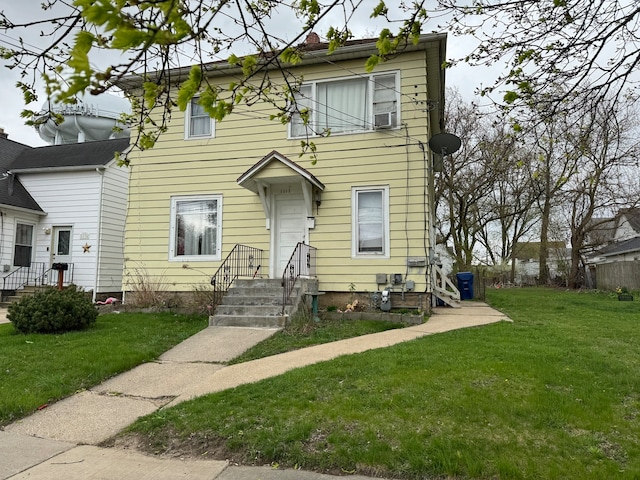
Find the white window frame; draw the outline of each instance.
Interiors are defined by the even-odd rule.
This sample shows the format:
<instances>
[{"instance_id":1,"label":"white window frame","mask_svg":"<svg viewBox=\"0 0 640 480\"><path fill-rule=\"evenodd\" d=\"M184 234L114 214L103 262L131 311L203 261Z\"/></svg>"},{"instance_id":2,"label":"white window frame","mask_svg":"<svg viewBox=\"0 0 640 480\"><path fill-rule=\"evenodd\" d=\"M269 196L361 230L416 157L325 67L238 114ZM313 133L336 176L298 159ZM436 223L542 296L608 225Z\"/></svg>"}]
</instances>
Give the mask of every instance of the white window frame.
<instances>
[{"instance_id":1,"label":"white window frame","mask_svg":"<svg viewBox=\"0 0 640 480\"><path fill-rule=\"evenodd\" d=\"M365 116L366 127L362 128L355 128L351 130L338 131L332 130L330 135L340 135L379 131L374 124L374 117L376 112L374 95L376 90L375 85L375 79L379 77L391 76L395 77L394 85L395 101L396 105L395 114L395 125L391 126L390 129L398 129L401 125L401 116L400 71L387 71L374 74L366 74L354 76L319 80L302 84L300 89L311 89L310 97L304 103L309 105L310 114L307 127L303 133L294 132L293 125L300 125L299 116L292 108L292 119L289 123L288 134L288 139L294 139L319 136L323 134L322 127L319 126L318 85L324 84L327 85L336 82L344 82L350 80L362 80L363 78L368 80L366 96L367 100Z\"/></svg>"},{"instance_id":2,"label":"white window frame","mask_svg":"<svg viewBox=\"0 0 640 480\"><path fill-rule=\"evenodd\" d=\"M11 263L13 267L18 267L21 265L16 265L16 248L18 245L17 241L18 225L24 225L32 228L31 234L31 238L30 253L29 263L32 264L34 260L34 256L36 235L36 224L32 222L26 221L20 219L16 219L14 225L13 243L13 247ZM20 244L22 246L28 246Z\"/></svg>"},{"instance_id":3,"label":"white window frame","mask_svg":"<svg viewBox=\"0 0 640 480\"><path fill-rule=\"evenodd\" d=\"M374 258L379 258L388 259L390 256L390 233L389 210L389 185L381 185L379 186L368 186L352 187L352 197L351 201L352 209L352 258L362 259L363 258L369 259ZM382 252L377 252L359 251L358 206L358 194L367 192L381 192L382 196L382 225L383 231Z\"/></svg>"},{"instance_id":4,"label":"white window frame","mask_svg":"<svg viewBox=\"0 0 640 480\"><path fill-rule=\"evenodd\" d=\"M171 214L170 225L169 261L178 261L182 262L193 261L218 261L221 259L222 223L222 195L215 195L212 194L208 195L171 196L170 213ZM187 202L200 201L205 202L215 200L217 209L216 240L215 253L207 255L178 255L176 242L177 238L177 207L180 202Z\"/></svg>"},{"instance_id":5,"label":"white window frame","mask_svg":"<svg viewBox=\"0 0 640 480\"><path fill-rule=\"evenodd\" d=\"M206 134L200 135L195 135L191 133L192 108L192 104L198 101L199 97L195 96L189 103L185 111L184 132L184 140L191 140L206 139L215 138L215 120L209 117L210 123L210 132Z\"/></svg>"}]
</instances>

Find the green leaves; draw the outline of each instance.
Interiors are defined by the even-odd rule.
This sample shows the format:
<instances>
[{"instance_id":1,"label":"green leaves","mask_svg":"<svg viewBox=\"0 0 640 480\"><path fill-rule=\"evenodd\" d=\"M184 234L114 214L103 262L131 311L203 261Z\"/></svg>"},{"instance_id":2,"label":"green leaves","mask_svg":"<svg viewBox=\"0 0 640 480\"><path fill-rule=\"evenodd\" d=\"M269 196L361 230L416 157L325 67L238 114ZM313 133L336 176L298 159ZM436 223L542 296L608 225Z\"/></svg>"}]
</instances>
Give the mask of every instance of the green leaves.
<instances>
[{"instance_id":1,"label":"green leaves","mask_svg":"<svg viewBox=\"0 0 640 480\"><path fill-rule=\"evenodd\" d=\"M177 102L179 108L184 111L191 100L196 94L200 88L202 81L202 72L200 66L194 65L191 69L188 79L182 83L178 93Z\"/></svg>"},{"instance_id":2,"label":"green leaves","mask_svg":"<svg viewBox=\"0 0 640 480\"><path fill-rule=\"evenodd\" d=\"M385 0L380 0L380 1L376 7L374 7L372 14L371 13L370 18L376 18L380 16L386 16L388 13L388 9L384 1Z\"/></svg>"},{"instance_id":3,"label":"green leaves","mask_svg":"<svg viewBox=\"0 0 640 480\"><path fill-rule=\"evenodd\" d=\"M519 98L519 94L514 91L507 91L503 97L504 101L508 104L513 104Z\"/></svg>"},{"instance_id":4,"label":"green leaves","mask_svg":"<svg viewBox=\"0 0 640 480\"><path fill-rule=\"evenodd\" d=\"M16 85L22 92L25 104L28 104L32 102L37 101L38 98L35 92L34 88L22 82L17 82Z\"/></svg>"},{"instance_id":5,"label":"green leaves","mask_svg":"<svg viewBox=\"0 0 640 480\"><path fill-rule=\"evenodd\" d=\"M281 61L294 65L298 64L302 59L300 52L297 48L289 47L281 52L280 57Z\"/></svg>"}]
</instances>

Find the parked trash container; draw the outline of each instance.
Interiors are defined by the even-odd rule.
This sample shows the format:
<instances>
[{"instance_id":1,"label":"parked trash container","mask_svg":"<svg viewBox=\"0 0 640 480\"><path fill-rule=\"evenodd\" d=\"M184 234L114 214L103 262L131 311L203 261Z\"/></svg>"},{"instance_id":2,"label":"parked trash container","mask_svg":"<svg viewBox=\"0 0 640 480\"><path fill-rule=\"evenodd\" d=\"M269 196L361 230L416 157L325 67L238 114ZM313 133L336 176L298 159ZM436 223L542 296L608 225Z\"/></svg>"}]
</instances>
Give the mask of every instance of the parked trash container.
<instances>
[{"instance_id":1,"label":"parked trash container","mask_svg":"<svg viewBox=\"0 0 640 480\"><path fill-rule=\"evenodd\" d=\"M473 277L473 273L469 272L460 272L456 274L456 276L461 300L471 300L474 298Z\"/></svg>"}]
</instances>

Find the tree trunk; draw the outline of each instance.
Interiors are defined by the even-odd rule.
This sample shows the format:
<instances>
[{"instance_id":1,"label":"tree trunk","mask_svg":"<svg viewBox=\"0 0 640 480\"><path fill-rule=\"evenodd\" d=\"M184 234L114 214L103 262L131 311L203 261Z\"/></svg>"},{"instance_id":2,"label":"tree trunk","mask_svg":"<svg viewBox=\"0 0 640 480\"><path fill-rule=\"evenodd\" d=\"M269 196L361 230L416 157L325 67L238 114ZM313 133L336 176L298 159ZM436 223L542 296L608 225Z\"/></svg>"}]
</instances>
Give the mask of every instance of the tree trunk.
<instances>
[{"instance_id":1,"label":"tree trunk","mask_svg":"<svg viewBox=\"0 0 640 480\"><path fill-rule=\"evenodd\" d=\"M540 242L539 263L539 276L538 283L541 285L547 285L549 282L549 274L547 262L548 258L548 234L550 219L551 204L549 194L545 197L541 220Z\"/></svg>"},{"instance_id":2,"label":"tree trunk","mask_svg":"<svg viewBox=\"0 0 640 480\"><path fill-rule=\"evenodd\" d=\"M571 240L571 260L568 278L568 288L573 289L581 288L580 262L581 258L580 251L584 242L584 235L572 235Z\"/></svg>"}]
</instances>

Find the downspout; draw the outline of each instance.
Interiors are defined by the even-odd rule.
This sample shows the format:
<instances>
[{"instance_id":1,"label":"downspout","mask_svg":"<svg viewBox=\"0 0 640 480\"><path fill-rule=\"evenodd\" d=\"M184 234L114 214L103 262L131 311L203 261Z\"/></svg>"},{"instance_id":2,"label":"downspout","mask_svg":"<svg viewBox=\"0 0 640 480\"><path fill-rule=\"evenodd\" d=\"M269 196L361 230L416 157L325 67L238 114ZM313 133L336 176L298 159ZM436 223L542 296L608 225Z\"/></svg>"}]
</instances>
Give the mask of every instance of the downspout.
<instances>
[{"instance_id":1,"label":"downspout","mask_svg":"<svg viewBox=\"0 0 640 480\"><path fill-rule=\"evenodd\" d=\"M97 218L97 240L96 238L97 246L96 261L94 279L93 283L94 283L92 299L94 304L96 301L99 274L101 265L102 250L101 246L102 230L102 220L101 222L103 203L104 175L104 169L97 167L96 172L100 177L99 198Z\"/></svg>"}]
</instances>

